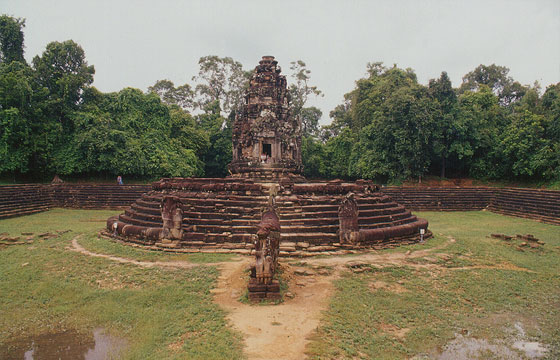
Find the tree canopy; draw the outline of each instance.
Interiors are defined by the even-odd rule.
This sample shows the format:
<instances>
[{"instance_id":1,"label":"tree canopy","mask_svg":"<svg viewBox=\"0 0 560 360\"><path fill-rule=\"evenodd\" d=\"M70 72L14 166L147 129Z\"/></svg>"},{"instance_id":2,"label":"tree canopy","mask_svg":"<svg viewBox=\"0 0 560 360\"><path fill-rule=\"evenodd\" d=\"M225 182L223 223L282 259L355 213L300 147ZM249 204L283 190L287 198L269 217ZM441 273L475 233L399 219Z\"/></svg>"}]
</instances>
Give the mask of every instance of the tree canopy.
<instances>
[{"instance_id":1,"label":"tree canopy","mask_svg":"<svg viewBox=\"0 0 560 360\"><path fill-rule=\"evenodd\" d=\"M117 92L103 93L92 86L96 69L87 62L83 48L73 41L52 42L28 65L23 57L25 20L3 15L0 19L0 174L45 180L56 174L70 176L109 176L124 175L152 179L163 176L226 176L226 165L231 161L231 125L239 108L243 103L251 72L243 69L241 63L229 57L205 56L199 59L200 69L192 84L176 85L169 79L158 80L144 92L138 89L125 88ZM321 110L309 105L309 99L323 94L311 81L311 72L304 61L291 61L290 110L301 121L303 137L302 148L305 176L317 178L372 179L383 182L392 182L429 175L486 179L519 179L537 181L560 181L560 83L547 87L543 94L538 82L532 86L522 85L509 76L509 68L495 64L478 66L464 76L462 84L454 89L446 72L424 85L419 83L413 70L373 62L367 65L365 77L356 81L355 88L344 96L344 101L330 112L331 124L320 127Z\"/></svg>"}]
</instances>

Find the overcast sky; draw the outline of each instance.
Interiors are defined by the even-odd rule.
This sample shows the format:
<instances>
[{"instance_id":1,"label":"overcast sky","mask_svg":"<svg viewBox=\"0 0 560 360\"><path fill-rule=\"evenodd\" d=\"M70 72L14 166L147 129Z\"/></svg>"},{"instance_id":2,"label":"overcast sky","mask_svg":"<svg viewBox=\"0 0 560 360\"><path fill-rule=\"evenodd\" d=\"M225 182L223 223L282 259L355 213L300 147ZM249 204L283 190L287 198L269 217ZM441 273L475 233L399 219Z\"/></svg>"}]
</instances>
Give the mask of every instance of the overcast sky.
<instances>
[{"instance_id":1,"label":"overcast sky","mask_svg":"<svg viewBox=\"0 0 560 360\"><path fill-rule=\"evenodd\" d=\"M242 63L246 69L254 69L262 55L274 55L286 74L290 61L302 59L311 71L311 83L323 91L326 96L313 102L323 111L323 123L329 123L328 113L343 100L343 95L354 88L354 82L365 75L366 63L380 61L414 69L421 83L426 84L430 78L438 78L442 71L447 71L455 87L460 85L462 76L480 64L495 64L508 67L513 78L523 84L531 84L537 79L543 87L560 81L560 0L454 1L353 1L349 0L297 1L252 1L122 0L100 1L59 0L55 1L0 0L0 12L26 19L25 40L27 61L42 53L49 42L72 39L83 47L88 63L96 66L94 85L103 92L116 91L129 86L145 90L158 79L170 79L177 85L189 82L198 71L198 58L208 55L229 56Z\"/></svg>"}]
</instances>

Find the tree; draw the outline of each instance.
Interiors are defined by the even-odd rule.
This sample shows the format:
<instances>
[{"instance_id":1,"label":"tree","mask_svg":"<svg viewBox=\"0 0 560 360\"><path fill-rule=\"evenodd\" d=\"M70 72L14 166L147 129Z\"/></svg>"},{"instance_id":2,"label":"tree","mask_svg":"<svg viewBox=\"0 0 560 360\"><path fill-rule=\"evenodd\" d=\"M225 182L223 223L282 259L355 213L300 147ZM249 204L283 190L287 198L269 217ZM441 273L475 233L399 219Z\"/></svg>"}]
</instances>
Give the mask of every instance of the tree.
<instances>
[{"instance_id":1,"label":"tree","mask_svg":"<svg viewBox=\"0 0 560 360\"><path fill-rule=\"evenodd\" d=\"M434 118L436 130L433 149L435 154L441 160L441 170L440 177L445 179L446 171L446 166L447 160L450 154L450 149L453 148L454 135L456 134L454 127L454 118L457 99L456 95L449 78L446 72L442 72L439 79L433 79L429 81L429 94L436 103L435 105Z\"/></svg>"},{"instance_id":2,"label":"tree","mask_svg":"<svg viewBox=\"0 0 560 360\"><path fill-rule=\"evenodd\" d=\"M148 87L148 92L154 93L158 95L165 104L170 105L176 105L185 110L192 109L194 105L194 93L189 84L185 84L180 86L176 88L175 87L173 82L169 80L159 80L152 86Z\"/></svg>"},{"instance_id":3,"label":"tree","mask_svg":"<svg viewBox=\"0 0 560 360\"><path fill-rule=\"evenodd\" d=\"M306 68L305 62L299 60L289 63L291 64L290 68L292 72L292 77L295 81L290 85L288 90L290 95L290 107L291 115L299 119L302 125L302 131L304 136L313 135L317 135L319 131L318 123L322 114L320 110L316 107L304 108L311 95L317 96L321 96L322 92L315 86L311 86L309 83L311 71Z\"/></svg>"},{"instance_id":4,"label":"tree","mask_svg":"<svg viewBox=\"0 0 560 360\"><path fill-rule=\"evenodd\" d=\"M303 136L311 136L319 134L319 121L322 116L321 110L316 107L306 107L301 110L300 114L302 126L302 132Z\"/></svg>"},{"instance_id":5,"label":"tree","mask_svg":"<svg viewBox=\"0 0 560 360\"><path fill-rule=\"evenodd\" d=\"M25 19L15 18L5 15L0 15L0 63L8 63L14 61L25 62L24 55L24 36L23 29L25 26Z\"/></svg>"},{"instance_id":6,"label":"tree","mask_svg":"<svg viewBox=\"0 0 560 360\"><path fill-rule=\"evenodd\" d=\"M509 105L521 99L527 90L528 89L512 79L508 74L510 70L506 67L493 64L488 66L482 64L467 74L463 78L463 82L460 88L460 93L468 90L473 91L478 90L481 85L485 85L489 87L494 94L499 97L499 103L502 105Z\"/></svg>"},{"instance_id":7,"label":"tree","mask_svg":"<svg viewBox=\"0 0 560 360\"><path fill-rule=\"evenodd\" d=\"M345 123L350 120L349 132L342 131L345 140L336 147L339 159L343 158L343 152L346 152L347 164L336 172L342 174L347 167L348 177L358 177L382 180L400 180L425 174L430 166L432 137L434 133L433 104L426 88L417 83L416 76L411 69L403 70L395 67L388 69L377 63L369 65L369 78L358 80L355 89L344 97L350 101L349 116L342 112ZM327 144L334 141L332 137Z\"/></svg>"},{"instance_id":8,"label":"tree","mask_svg":"<svg viewBox=\"0 0 560 360\"><path fill-rule=\"evenodd\" d=\"M32 140L32 128L30 120L33 111L32 104L32 98L33 94L32 85L32 74L28 64L16 61L8 62L0 63L0 173L12 172L15 171L22 173L27 172L32 149L30 145Z\"/></svg>"},{"instance_id":9,"label":"tree","mask_svg":"<svg viewBox=\"0 0 560 360\"><path fill-rule=\"evenodd\" d=\"M198 125L208 134L210 145L206 153L203 158L204 164L204 174L208 177L223 177L227 175L227 165L232 161L232 128L233 114L227 119L223 118L219 112L219 107L217 101L208 105L204 114L200 114L197 118Z\"/></svg>"},{"instance_id":10,"label":"tree","mask_svg":"<svg viewBox=\"0 0 560 360\"><path fill-rule=\"evenodd\" d=\"M244 101L245 90L247 89L250 72L244 71L241 64L230 57L221 58L217 56L207 56L199 58L199 64L200 68L198 76L193 77L193 81L197 81L198 83L195 88L197 106L202 109L207 105L213 102L217 101L221 110L227 114L237 111Z\"/></svg>"},{"instance_id":11,"label":"tree","mask_svg":"<svg viewBox=\"0 0 560 360\"><path fill-rule=\"evenodd\" d=\"M504 109L498 105L499 99L488 86L482 85L477 92L467 91L458 97L458 110L454 125L457 135L450 151L455 152L470 176L477 178L503 178L507 172L507 167L503 157L503 151L500 144L500 136L504 132L508 122Z\"/></svg>"},{"instance_id":12,"label":"tree","mask_svg":"<svg viewBox=\"0 0 560 360\"><path fill-rule=\"evenodd\" d=\"M41 56L35 56L33 60L33 65L38 84L49 90L49 99L55 104L59 106L58 110L63 111L75 109L77 105L81 103L84 90L93 82L93 76L95 71L93 66L86 63L84 50L78 44L71 40L61 42L52 42L47 45L46 49Z\"/></svg>"}]
</instances>

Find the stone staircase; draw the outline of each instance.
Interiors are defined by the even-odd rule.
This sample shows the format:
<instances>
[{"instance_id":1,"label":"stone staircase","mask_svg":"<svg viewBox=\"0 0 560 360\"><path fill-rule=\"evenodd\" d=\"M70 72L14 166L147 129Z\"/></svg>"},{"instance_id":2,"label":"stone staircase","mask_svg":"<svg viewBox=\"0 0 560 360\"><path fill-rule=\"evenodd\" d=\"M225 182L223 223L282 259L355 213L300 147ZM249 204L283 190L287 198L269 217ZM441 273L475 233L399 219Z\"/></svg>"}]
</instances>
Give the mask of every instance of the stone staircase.
<instances>
[{"instance_id":1,"label":"stone staircase","mask_svg":"<svg viewBox=\"0 0 560 360\"><path fill-rule=\"evenodd\" d=\"M154 183L153 190L143 195L116 219L108 221L108 230L116 220L118 234L125 235L123 239L148 246L162 247L167 249L214 250L232 250L243 253L250 252L260 219L262 210L268 205L270 189L278 185L271 183L257 183L247 180L201 179L175 180L165 179L158 183ZM382 228L401 228L406 230L398 239L416 241L418 237L418 227L425 225L402 206L393 201L390 197L379 192L364 191L365 186L339 183L333 184L319 183L280 187L275 202L281 225L281 255L301 256L305 253L319 253L338 250L359 248L360 244L341 244L339 238L339 218L338 209L341 201L349 191L354 190L358 207L358 222L360 230L369 231ZM163 224L160 205L164 197L169 195L176 196L181 203L183 236L175 241L163 242L154 237L144 236L152 228L162 228ZM381 238L374 242L380 244L392 239Z\"/></svg>"}]
</instances>

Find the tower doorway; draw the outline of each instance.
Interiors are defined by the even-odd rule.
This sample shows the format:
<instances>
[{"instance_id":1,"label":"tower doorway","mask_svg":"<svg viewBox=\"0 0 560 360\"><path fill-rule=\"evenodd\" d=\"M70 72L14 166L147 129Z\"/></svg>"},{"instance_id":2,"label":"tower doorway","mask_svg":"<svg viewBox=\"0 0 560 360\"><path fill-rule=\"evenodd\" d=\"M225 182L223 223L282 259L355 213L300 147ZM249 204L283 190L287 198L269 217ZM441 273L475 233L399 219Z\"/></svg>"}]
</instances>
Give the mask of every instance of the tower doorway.
<instances>
[{"instance_id":1,"label":"tower doorway","mask_svg":"<svg viewBox=\"0 0 560 360\"><path fill-rule=\"evenodd\" d=\"M272 156L272 148L271 144L267 143L263 143L262 146L262 154L268 156L266 157L271 158Z\"/></svg>"},{"instance_id":2,"label":"tower doorway","mask_svg":"<svg viewBox=\"0 0 560 360\"><path fill-rule=\"evenodd\" d=\"M262 145L261 160L262 163L269 163L272 157L272 147L270 143L264 143L263 141Z\"/></svg>"}]
</instances>

